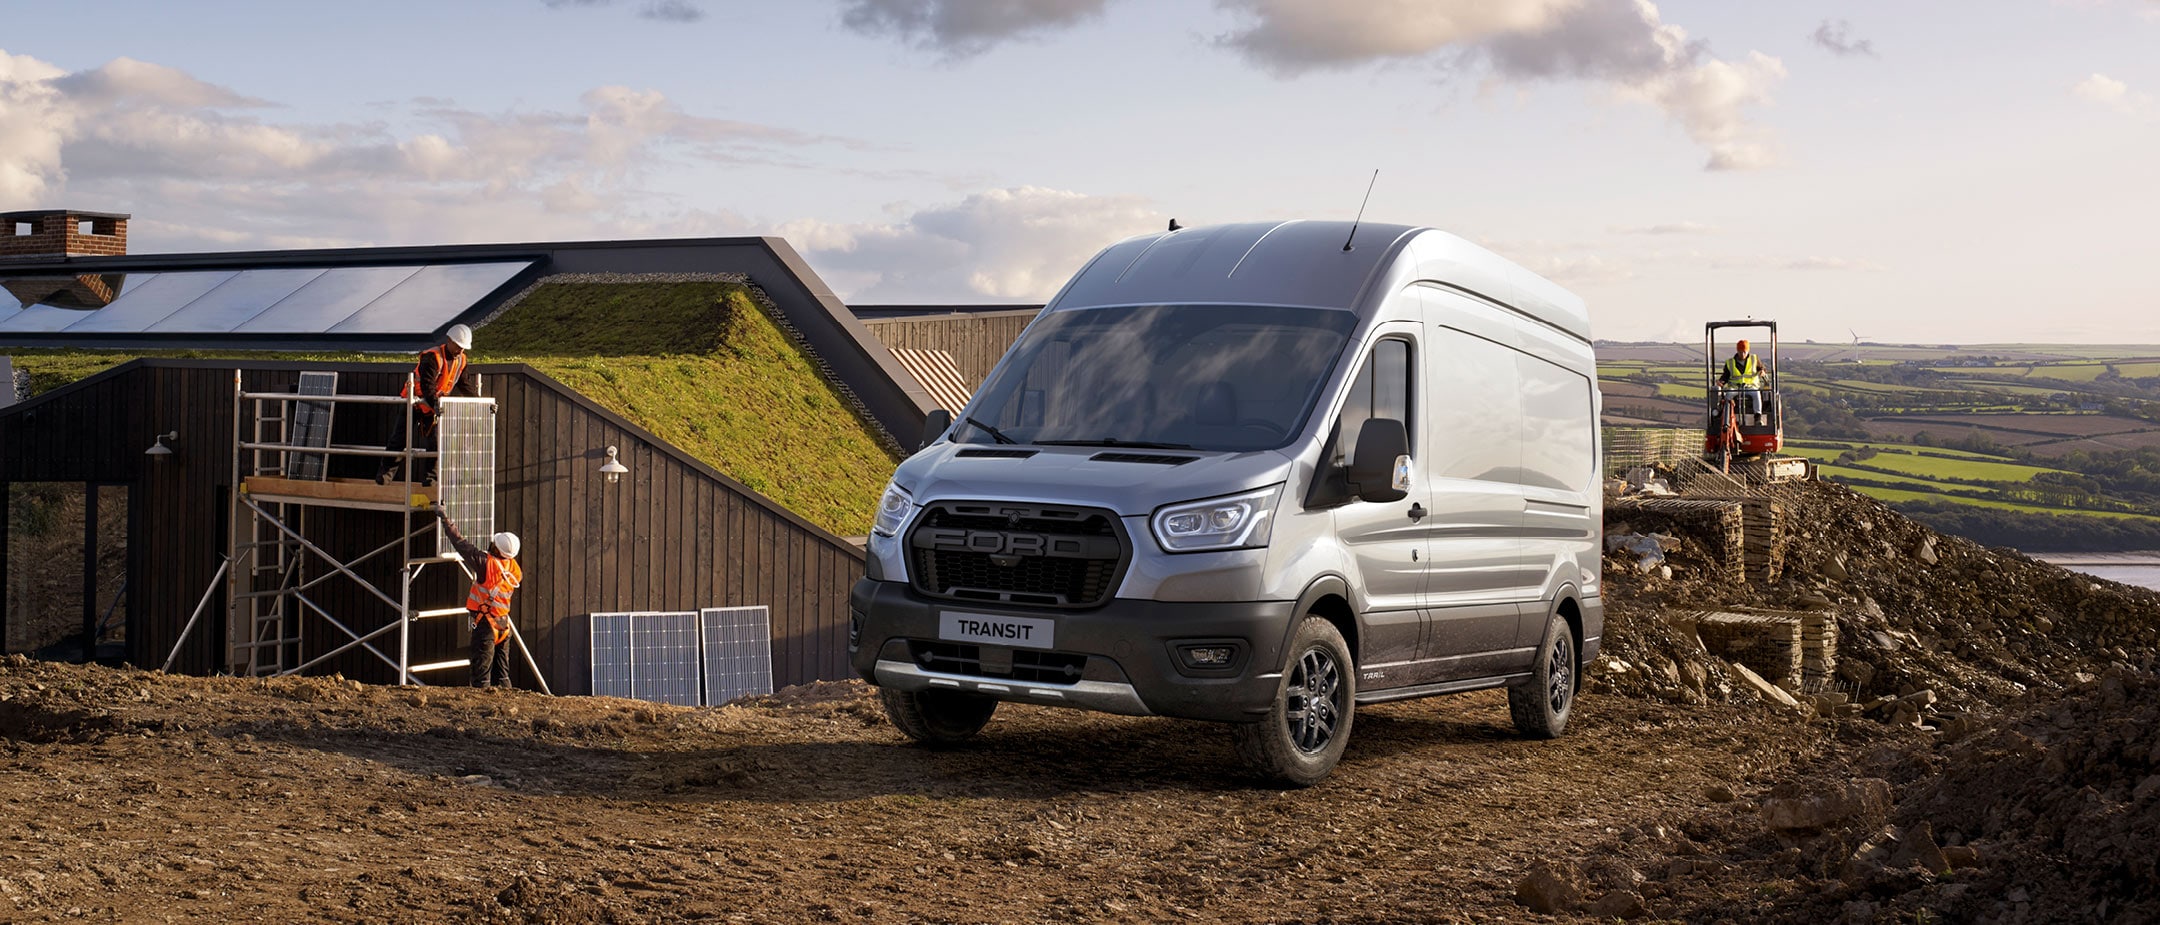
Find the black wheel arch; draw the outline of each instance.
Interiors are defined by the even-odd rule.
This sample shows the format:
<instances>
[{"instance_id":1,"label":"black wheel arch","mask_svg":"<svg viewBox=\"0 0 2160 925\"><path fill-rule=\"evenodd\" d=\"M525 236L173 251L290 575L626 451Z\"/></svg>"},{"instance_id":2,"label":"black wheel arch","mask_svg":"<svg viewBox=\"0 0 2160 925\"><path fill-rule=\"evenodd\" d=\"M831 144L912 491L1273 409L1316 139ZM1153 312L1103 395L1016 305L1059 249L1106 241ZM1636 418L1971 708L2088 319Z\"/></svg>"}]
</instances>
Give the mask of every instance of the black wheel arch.
<instances>
[{"instance_id":1,"label":"black wheel arch","mask_svg":"<svg viewBox=\"0 0 2160 925\"><path fill-rule=\"evenodd\" d=\"M1349 584L1343 577L1330 573L1315 578L1300 595L1291 619L1287 622L1277 649L1278 653L1287 651L1303 617L1308 614L1320 616L1332 623L1342 636L1354 662L1360 657L1359 643L1363 628L1362 617L1351 608Z\"/></svg>"}]
</instances>

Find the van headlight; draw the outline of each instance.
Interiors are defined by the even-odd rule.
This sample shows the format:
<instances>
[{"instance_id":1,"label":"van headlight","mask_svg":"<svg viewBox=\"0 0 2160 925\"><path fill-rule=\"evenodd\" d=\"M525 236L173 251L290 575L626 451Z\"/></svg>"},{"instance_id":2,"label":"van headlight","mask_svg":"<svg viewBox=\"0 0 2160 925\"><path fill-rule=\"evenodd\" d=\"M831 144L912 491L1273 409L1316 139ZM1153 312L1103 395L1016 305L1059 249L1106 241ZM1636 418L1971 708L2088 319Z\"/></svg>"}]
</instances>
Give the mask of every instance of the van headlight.
<instances>
[{"instance_id":1,"label":"van headlight","mask_svg":"<svg viewBox=\"0 0 2160 925\"><path fill-rule=\"evenodd\" d=\"M890 537L895 535L903 525L913 507L912 496L893 482L888 482L878 504L873 523L873 532L879 535Z\"/></svg>"},{"instance_id":2,"label":"van headlight","mask_svg":"<svg viewBox=\"0 0 2160 925\"><path fill-rule=\"evenodd\" d=\"M1241 494L1163 507L1152 516L1151 525L1155 538L1164 549L1173 552L1206 551L1267 546L1271 537L1273 516L1283 485L1279 484Z\"/></svg>"}]
</instances>

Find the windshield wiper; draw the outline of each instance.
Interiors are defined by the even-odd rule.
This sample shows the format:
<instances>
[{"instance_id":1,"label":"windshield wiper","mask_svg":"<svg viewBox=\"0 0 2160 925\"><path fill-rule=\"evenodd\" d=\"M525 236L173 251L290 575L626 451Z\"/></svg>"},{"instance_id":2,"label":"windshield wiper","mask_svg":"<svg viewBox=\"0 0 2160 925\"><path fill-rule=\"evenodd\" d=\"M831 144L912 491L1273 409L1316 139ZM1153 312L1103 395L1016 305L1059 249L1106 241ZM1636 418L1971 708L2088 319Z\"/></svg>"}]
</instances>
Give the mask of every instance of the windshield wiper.
<instances>
[{"instance_id":1,"label":"windshield wiper","mask_svg":"<svg viewBox=\"0 0 2160 925\"><path fill-rule=\"evenodd\" d=\"M1092 440L1035 440L1034 445L1051 446L1094 446L1187 450L1196 449L1191 444L1130 440L1111 437Z\"/></svg>"},{"instance_id":2,"label":"windshield wiper","mask_svg":"<svg viewBox=\"0 0 2160 925\"><path fill-rule=\"evenodd\" d=\"M994 427L981 422L970 416L963 418L963 422L981 430L990 435L996 444L1016 444L1018 441L1005 435L1001 431Z\"/></svg>"}]
</instances>

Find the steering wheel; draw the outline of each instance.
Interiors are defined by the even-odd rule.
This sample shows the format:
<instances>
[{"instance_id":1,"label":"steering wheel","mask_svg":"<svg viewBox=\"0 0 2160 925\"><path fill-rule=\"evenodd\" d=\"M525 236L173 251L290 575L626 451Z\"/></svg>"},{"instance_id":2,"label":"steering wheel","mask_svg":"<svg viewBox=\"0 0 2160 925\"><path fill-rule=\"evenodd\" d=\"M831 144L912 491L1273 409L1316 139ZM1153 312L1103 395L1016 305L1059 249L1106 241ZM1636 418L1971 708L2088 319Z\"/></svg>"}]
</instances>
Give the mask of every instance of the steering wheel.
<instances>
[{"instance_id":1,"label":"steering wheel","mask_svg":"<svg viewBox=\"0 0 2160 925\"><path fill-rule=\"evenodd\" d=\"M1249 427L1264 430L1272 437L1280 437L1288 435L1286 429L1279 423L1267 419L1247 418L1237 420L1237 427Z\"/></svg>"}]
</instances>

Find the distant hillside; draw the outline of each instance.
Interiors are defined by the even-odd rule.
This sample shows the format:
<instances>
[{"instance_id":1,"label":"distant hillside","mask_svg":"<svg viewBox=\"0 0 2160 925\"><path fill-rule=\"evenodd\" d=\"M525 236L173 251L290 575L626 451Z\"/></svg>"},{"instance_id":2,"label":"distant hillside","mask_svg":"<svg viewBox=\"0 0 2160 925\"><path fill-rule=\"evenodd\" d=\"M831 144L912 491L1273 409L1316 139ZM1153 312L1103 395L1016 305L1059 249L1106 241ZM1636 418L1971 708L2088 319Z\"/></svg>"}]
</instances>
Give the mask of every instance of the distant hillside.
<instances>
[{"instance_id":1,"label":"distant hillside","mask_svg":"<svg viewBox=\"0 0 2160 925\"><path fill-rule=\"evenodd\" d=\"M2160 546L2160 346L1981 345L1955 346L1780 344L1779 358L1789 451L1817 459L1824 474L1948 529L1979 540L2034 549L2116 549ZM1700 427L1704 412L1705 368L1700 345L1602 343L1598 348L1607 426Z\"/></svg>"}]
</instances>

